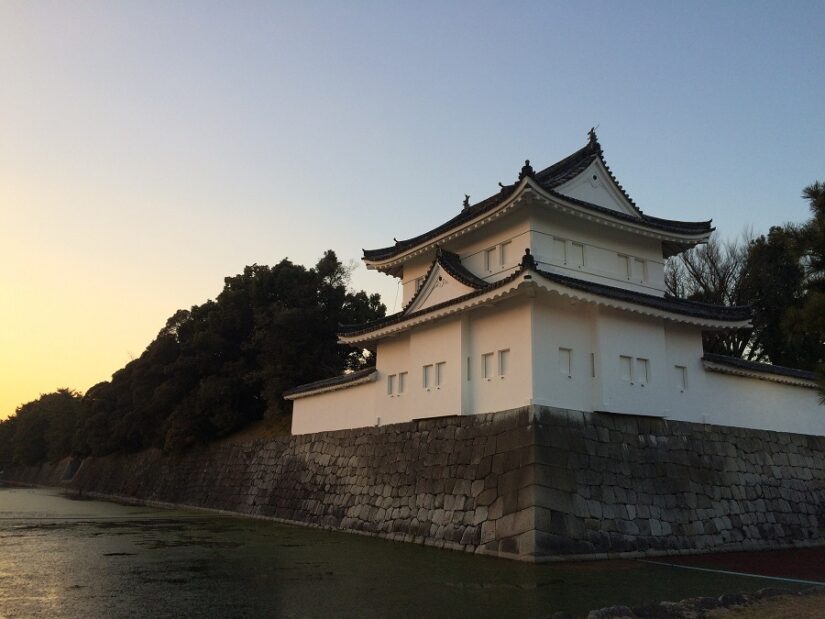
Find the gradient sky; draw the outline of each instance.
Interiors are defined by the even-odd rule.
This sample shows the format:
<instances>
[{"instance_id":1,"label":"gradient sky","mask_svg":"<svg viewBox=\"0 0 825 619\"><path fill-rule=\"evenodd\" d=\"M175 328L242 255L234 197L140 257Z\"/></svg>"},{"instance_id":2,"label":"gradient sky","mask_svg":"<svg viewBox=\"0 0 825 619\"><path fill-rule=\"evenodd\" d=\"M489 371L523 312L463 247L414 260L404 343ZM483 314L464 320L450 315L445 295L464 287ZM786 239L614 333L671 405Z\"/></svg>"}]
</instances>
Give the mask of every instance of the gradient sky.
<instances>
[{"instance_id":1,"label":"gradient sky","mask_svg":"<svg viewBox=\"0 0 825 619\"><path fill-rule=\"evenodd\" d=\"M280 2L40 2L0 0L0 419L41 393L65 386L84 391L139 355L174 311L216 297L225 277L252 263L273 264L284 257L310 266L330 247L345 261L359 261L361 247L378 247L422 232L457 214L465 192L477 201L497 191L497 181L513 182L525 157L542 168L584 145L588 128L595 124L609 164L641 208L652 215L680 219L713 219L723 236L737 236L747 224L760 234L773 224L806 219L808 206L799 198L802 187L825 176L825 4L821 2ZM395 280L358 267L352 285L381 293L391 311L397 304Z\"/></svg>"}]
</instances>

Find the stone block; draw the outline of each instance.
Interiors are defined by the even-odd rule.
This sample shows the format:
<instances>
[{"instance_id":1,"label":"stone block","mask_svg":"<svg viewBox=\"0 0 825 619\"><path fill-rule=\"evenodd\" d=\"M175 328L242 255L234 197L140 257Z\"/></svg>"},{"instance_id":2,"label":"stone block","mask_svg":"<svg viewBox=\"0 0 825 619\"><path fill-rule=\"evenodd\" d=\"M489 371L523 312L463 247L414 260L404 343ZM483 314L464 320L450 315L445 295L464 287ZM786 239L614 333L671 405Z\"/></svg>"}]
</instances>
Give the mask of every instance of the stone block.
<instances>
[{"instance_id":1,"label":"stone block","mask_svg":"<svg viewBox=\"0 0 825 619\"><path fill-rule=\"evenodd\" d=\"M535 528L535 512L533 508L529 508L514 513L506 514L496 520L496 534L499 539L515 536L519 534Z\"/></svg>"},{"instance_id":2,"label":"stone block","mask_svg":"<svg viewBox=\"0 0 825 619\"><path fill-rule=\"evenodd\" d=\"M488 506L494 502L498 497L498 493L497 488L488 488L478 495L476 499L476 504L480 506Z\"/></svg>"},{"instance_id":3,"label":"stone block","mask_svg":"<svg viewBox=\"0 0 825 619\"><path fill-rule=\"evenodd\" d=\"M489 543L495 540L497 536L496 533L496 524L495 520L488 520L483 522L481 526L480 543L485 544Z\"/></svg>"}]
</instances>

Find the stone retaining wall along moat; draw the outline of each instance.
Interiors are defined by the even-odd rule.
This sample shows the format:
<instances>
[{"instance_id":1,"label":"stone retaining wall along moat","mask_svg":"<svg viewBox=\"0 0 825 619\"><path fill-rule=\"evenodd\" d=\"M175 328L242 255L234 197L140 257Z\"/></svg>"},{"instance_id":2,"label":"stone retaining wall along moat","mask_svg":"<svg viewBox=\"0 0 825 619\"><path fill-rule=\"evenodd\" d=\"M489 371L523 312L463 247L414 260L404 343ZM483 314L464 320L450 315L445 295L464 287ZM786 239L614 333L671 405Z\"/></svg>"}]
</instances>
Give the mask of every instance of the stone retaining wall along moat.
<instances>
[{"instance_id":1,"label":"stone retaining wall along moat","mask_svg":"<svg viewBox=\"0 0 825 619\"><path fill-rule=\"evenodd\" d=\"M223 510L322 527L361 532L397 540L533 561L617 554L661 554L825 543L825 438L623 416L533 407L488 415L442 418L381 427L331 432L236 444L220 443L175 456L153 451L101 458L6 471L5 477L16 482L64 486L87 493Z\"/></svg>"}]
</instances>

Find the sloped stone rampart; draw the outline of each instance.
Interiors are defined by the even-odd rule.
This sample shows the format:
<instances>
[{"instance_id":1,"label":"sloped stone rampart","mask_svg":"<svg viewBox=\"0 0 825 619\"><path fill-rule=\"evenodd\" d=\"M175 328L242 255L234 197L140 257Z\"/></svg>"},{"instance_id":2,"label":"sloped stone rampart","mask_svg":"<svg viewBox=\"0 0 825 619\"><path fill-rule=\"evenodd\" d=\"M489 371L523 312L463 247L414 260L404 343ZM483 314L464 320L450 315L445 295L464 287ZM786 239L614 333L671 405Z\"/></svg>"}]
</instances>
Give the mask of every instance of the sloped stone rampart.
<instances>
[{"instance_id":1,"label":"sloped stone rampart","mask_svg":"<svg viewBox=\"0 0 825 619\"><path fill-rule=\"evenodd\" d=\"M670 554L825 544L825 437L668 421L663 419L580 412L542 410L534 416L533 432L535 455L533 474L536 515L535 553L544 557L569 554L595 555L609 553Z\"/></svg>"},{"instance_id":2,"label":"sloped stone rampart","mask_svg":"<svg viewBox=\"0 0 825 619\"><path fill-rule=\"evenodd\" d=\"M479 549L483 526L496 512L500 518L505 512L497 490L502 473L525 467L530 444L529 411L525 409L475 417L452 417L378 427L297 436L239 444L222 442L175 456L151 450L135 454L87 458L65 486L82 493L221 510L327 528L354 531L393 539L468 551ZM33 484L52 485L62 477L59 466L44 465L38 469L24 468L6 472L7 479Z\"/></svg>"},{"instance_id":3,"label":"sloped stone rampart","mask_svg":"<svg viewBox=\"0 0 825 619\"><path fill-rule=\"evenodd\" d=\"M535 561L569 558L671 554L825 543L825 438L669 421L658 419L533 407L487 415L456 417L243 443L222 442L174 456L151 450L135 454L102 457L6 471L5 478L23 483L64 486L83 493L221 510L447 548Z\"/></svg>"}]
</instances>

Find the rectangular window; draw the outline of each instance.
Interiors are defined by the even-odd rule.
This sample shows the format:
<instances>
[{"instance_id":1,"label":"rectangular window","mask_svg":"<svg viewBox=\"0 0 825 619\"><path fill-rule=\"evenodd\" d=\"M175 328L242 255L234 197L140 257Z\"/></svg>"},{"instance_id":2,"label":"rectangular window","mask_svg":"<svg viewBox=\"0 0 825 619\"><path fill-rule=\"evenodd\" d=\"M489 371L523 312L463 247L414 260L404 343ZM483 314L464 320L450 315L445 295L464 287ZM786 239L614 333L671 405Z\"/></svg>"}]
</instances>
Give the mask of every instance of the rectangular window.
<instances>
[{"instance_id":1,"label":"rectangular window","mask_svg":"<svg viewBox=\"0 0 825 619\"><path fill-rule=\"evenodd\" d=\"M631 260L629 256L619 254L618 257L619 271L620 277L630 280L632 276L631 265Z\"/></svg>"},{"instance_id":2,"label":"rectangular window","mask_svg":"<svg viewBox=\"0 0 825 619\"><path fill-rule=\"evenodd\" d=\"M398 394L401 394L405 392L406 384L407 380L407 372L400 372L398 375Z\"/></svg>"},{"instance_id":3,"label":"rectangular window","mask_svg":"<svg viewBox=\"0 0 825 619\"><path fill-rule=\"evenodd\" d=\"M484 264L486 272L492 272L495 265L495 248L491 248L484 251Z\"/></svg>"},{"instance_id":4,"label":"rectangular window","mask_svg":"<svg viewBox=\"0 0 825 619\"><path fill-rule=\"evenodd\" d=\"M637 377L639 384L643 386L649 382L649 360L642 358L637 358L636 361Z\"/></svg>"},{"instance_id":5,"label":"rectangular window","mask_svg":"<svg viewBox=\"0 0 825 619\"><path fill-rule=\"evenodd\" d=\"M387 376L387 395L393 396L395 390L395 385L396 375L392 374Z\"/></svg>"},{"instance_id":6,"label":"rectangular window","mask_svg":"<svg viewBox=\"0 0 825 619\"><path fill-rule=\"evenodd\" d=\"M488 353L482 354L481 358L482 364L482 377L488 380L492 378L493 374L493 353Z\"/></svg>"},{"instance_id":7,"label":"rectangular window","mask_svg":"<svg viewBox=\"0 0 825 619\"><path fill-rule=\"evenodd\" d=\"M635 258L634 263L635 278L643 282L648 280L647 269L647 262L641 259Z\"/></svg>"},{"instance_id":8,"label":"rectangular window","mask_svg":"<svg viewBox=\"0 0 825 619\"><path fill-rule=\"evenodd\" d=\"M620 371L622 380L628 382L632 384L633 380L632 365L632 357L621 355L620 358Z\"/></svg>"},{"instance_id":9,"label":"rectangular window","mask_svg":"<svg viewBox=\"0 0 825 619\"><path fill-rule=\"evenodd\" d=\"M509 241L502 243L499 247L499 263L502 268L506 265L509 258L511 242Z\"/></svg>"},{"instance_id":10,"label":"rectangular window","mask_svg":"<svg viewBox=\"0 0 825 619\"><path fill-rule=\"evenodd\" d=\"M509 356L510 352L509 349L498 350L498 372L500 377L504 377L508 373L509 363Z\"/></svg>"},{"instance_id":11,"label":"rectangular window","mask_svg":"<svg viewBox=\"0 0 825 619\"><path fill-rule=\"evenodd\" d=\"M430 365L423 365L423 379L422 384L425 389L430 389L432 385L432 379L433 367L430 363Z\"/></svg>"},{"instance_id":12,"label":"rectangular window","mask_svg":"<svg viewBox=\"0 0 825 619\"><path fill-rule=\"evenodd\" d=\"M679 390L683 393L687 388L687 369L685 366L675 365L676 381L676 385Z\"/></svg>"},{"instance_id":13,"label":"rectangular window","mask_svg":"<svg viewBox=\"0 0 825 619\"><path fill-rule=\"evenodd\" d=\"M577 267L582 267L584 264L584 245L580 243L572 242L571 247L570 256L568 261L572 266Z\"/></svg>"},{"instance_id":14,"label":"rectangular window","mask_svg":"<svg viewBox=\"0 0 825 619\"><path fill-rule=\"evenodd\" d=\"M439 362L435 364L435 382L437 388L443 385L445 381L445 370L446 362Z\"/></svg>"},{"instance_id":15,"label":"rectangular window","mask_svg":"<svg viewBox=\"0 0 825 619\"><path fill-rule=\"evenodd\" d=\"M554 238L552 245L552 262L559 264L566 264L566 241L558 238Z\"/></svg>"},{"instance_id":16,"label":"rectangular window","mask_svg":"<svg viewBox=\"0 0 825 619\"><path fill-rule=\"evenodd\" d=\"M468 382L471 380L471 358L469 355L466 359L466 378Z\"/></svg>"},{"instance_id":17,"label":"rectangular window","mask_svg":"<svg viewBox=\"0 0 825 619\"><path fill-rule=\"evenodd\" d=\"M595 353L591 353L590 357L591 363L591 377L594 378L596 377L596 364Z\"/></svg>"},{"instance_id":18,"label":"rectangular window","mask_svg":"<svg viewBox=\"0 0 825 619\"><path fill-rule=\"evenodd\" d=\"M572 379L572 349L560 347L559 350L559 369L560 373Z\"/></svg>"}]
</instances>

